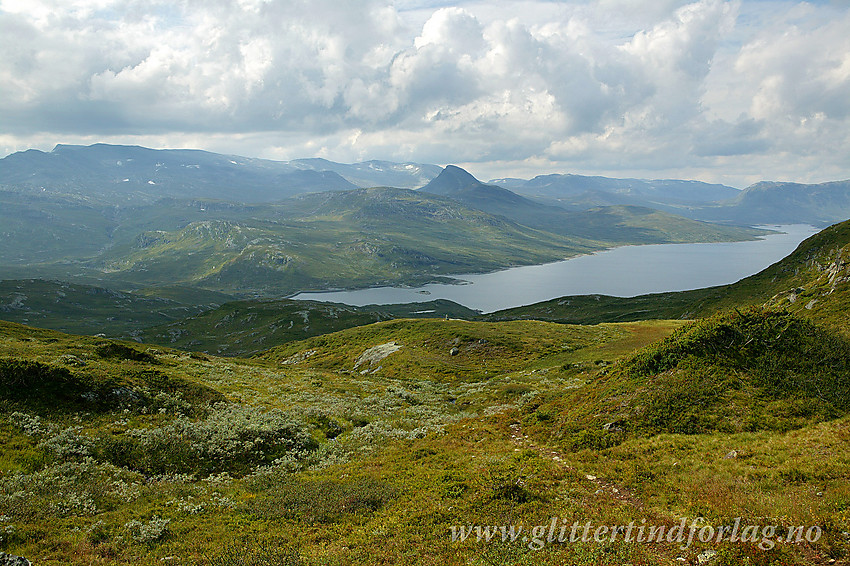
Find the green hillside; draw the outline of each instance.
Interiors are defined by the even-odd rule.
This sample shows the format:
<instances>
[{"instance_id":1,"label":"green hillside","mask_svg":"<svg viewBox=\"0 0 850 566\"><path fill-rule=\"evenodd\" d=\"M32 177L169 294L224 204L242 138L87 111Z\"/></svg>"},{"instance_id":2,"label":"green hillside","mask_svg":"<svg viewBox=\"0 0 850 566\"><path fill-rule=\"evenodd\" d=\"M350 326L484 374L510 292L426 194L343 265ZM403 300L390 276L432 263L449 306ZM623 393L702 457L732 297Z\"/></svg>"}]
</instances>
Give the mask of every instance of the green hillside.
<instances>
[{"instance_id":1,"label":"green hillside","mask_svg":"<svg viewBox=\"0 0 850 566\"><path fill-rule=\"evenodd\" d=\"M168 282L245 296L282 296L298 291L364 287L376 285L422 284L450 274L489 271L511 266L541 263L625 243L735 240L753 238L763 231L705 224L651 211L625 208L582 212L555 233L534 228L460 204L451 199L408 190L379 188L305 195L276 205L212 208L215 220L192 220L180 229L145 230L132 239L115 245L86 265L110 281L131 281L140 286L154 286ZM606 226L613 235L605 239ZM128 236L133 230L120 230Z\"/></svg>"},{"instance_id":2,"label":"green hillside","mask_svg":"<svg viewBox=\"0 0 850 566\"><path fill-rule=\"evenodd\" d=\"M846 482L848 413L850 409L850 345L845 336L789 313L756 308L720 314L679 328L668 337L624 357L600 371L582 387L521 410L521 429L534 440L578 463L577 468L602 477L603 490L616 489L624 501L686 517L705 517L709 525L730 524L735 517L776 521L781 533L791 524L834 524L827 537L829 549L793 557L794 547L787 544L777 555L753 547L714 547L720 564L800 564L845 563L848 538L842 532L847 513L829 520L831 509L844 507L850 493Z\"/></svg>"},{"instance_id":3,"label":"green hillside","mask_svg":"<svg viewBox=\"0 0 850 566\"><path fill-rule=\"evenodd\" d=\"M134 292L121 292L101 287L35 279L0 281L0 320L75 333L129 339L195 351L231 356L253 354L285 343L379 321L401 318L452 318L475 319L480 313L447 300L391 305L374 305L361 307L313 301L282 299L235 301L228 295L185 287L160 287L140 289Z\"/></svg>"},{"instance_id":4,"label":"green hillside","mask_svg":"<svg viewBox=\"0 0 850 566\"><path fill-rule=\"evenodd\" d=\"M542 426L572 446L617 444L635 436L650 436L661 433L690 434L719 432L734 433L768 430L786 431L817 422L837 418L850 412L850 341L835 332L788 313L753 308L720 314L683 326L664 339L620 359L580 393L563 397L551 409L559 422Z\"/></svg>"},{"instance_id":5,"label":"green hillside","mask_svg":"<svg viewBox=\"0 0 850 566\"><path fill-rule=\"evenodd\" d=\"M616 354L602 347L611 342L630 342L636 327L631 325L567 326L535 321L521 321L496 324L456 320L393 320L362 327L353 328L276 347L260 355L263 360L337 373L374 374L390 379L415 380L422 376L439 382L458 383L485 380L504 372L513 372L529 366L541 370L541 374L571 372L562 364L573 361L592 364L601 359L612 359ZM654 335L656 327L669 331L676 323L645 323L639 328L647 335ZM364 352L374 348L374 355L363 356Z\"/></svg>"},{"instance_id":6,"label":"green hillside","mask_svg":"<svg viewBox=\"0 0 850 566\"><path fill-rule=\"evenodd\" d=\"M558 208L534 203L505 190L525 206L489 207L487 199L464 204L455 199L406 189L372 188L306 194L272 203L250 204L205 198L144 200L127 196L119 205L91 195L33 191L0 191L0 268L5 279L53 279L130 291L148 287L181 286L245 297L284 297L298 291L390 285L418 285L454 274L491 271L518 265L539 264L618 245L753 239L765 231L703 223L639 207L610 207L571 213Z\"/></svg>"},{"instance_id":7,"label":"green hillside","mask_svg":"<svg viewBox=\"0 0 850 566\"><path fill-rule=\"evenodd\" d=\"M45 328L83 334L103 334L119 337L138 336L142 329L152 326L180 320L221 304L228 297L207 293L193 292L190 303L187 297L175 296L177 300L161 296L149 297L139 293L119 292L100 287L34 279L0 281L0 319ZM166 294L177 295L176 290L172 290Z\"/></svg>"},{"instance_id":8,"label":"green hillside","mask_svg":"<svg viewBox=\"0 0 850 566\"><path fill-rule=\"evenodd\" d=\"M0 315L45 324L123 332L165 345L142 344L0 323L0 550L42 565L257 565L468 564L802 566L850 563L850 330L846 318L850 222L832 226L802 243L794 253L760 273L729 286L633 298L571 297L493 315L499 317L582 318L583 325L530 320L458 320L474 313L446 301L363 308L285 300L230 301L215 288L246 291L291 280L331 284L327 274L342 272L349 282L372 269L371 277L441 276L452 265L519 257L535 238L562 254L567 240L444 199L391 188L308 196L277 205L254 207L217 203L229 218L203 219L209 201L169 208L166 230L151 229L144 213L125 227L113 247L72 267L108 266L116 281L137 281L134 293L39 280L0 283ZM735 523L757 527L743 543L699 538L642 543L626 540L629 525L685 529L699 518L716 530ZM607 528L602 538L569 541L570 527ZM606 210L638 228L641 215L626 207ZM462 240L465 229L481 236L484 255L467 255L479 242ZM227 357L172 349L170 345L245 357ZM186 305L194 296L210 308L201 313ZM521 528L503 541L498 526ZM658 319L592 324L594 319ZM210 288L196 296L191 284ZM688 232L688 224L665 228Z\"/></svg>"},{"instance_id":9,"label":"green hillside","mask_svg":"<svg viewBox=\"0 0 850 566\"><path fill-rule=\"evenodd\" d=\"M354 287L392 283L423 283L443 274L496 269L507 265L538 263L568 256L600 246L596 243L574 238L567 239L533 230L462 206L448 199L429 198L412 191L396 189L366 189L342 193L312 195L280 205L264 207L249 220L209 220L193 222L178 231L147 231L130 243L111 248L94 264L112 277L154 286L168 280L208 289L241 294L284 295L303 290Z\"/></svg>"},{"instance_id":10,"label":"green hillside","mask_svg":"<svg viewBox=\"0 0 850 566\"><path fill-rule=\"evenodd\" d=\"M215 309L181 320L145 329L140 336L144 342L161 344L185 350L209 352L219 355L249 355L287 343L348 328L396 318L437 318L448 317L475 318L478 313L450 301L444 300L396 305L357 307L341 304L311 301L282 299L229 302Z\"/></svg>"},{"instance_id":11,"label":"green hillside","mask_svg":"<svg viewBox=\"0 0 850 566\"><path fill-rule=\"evenodd\" d=\"M42 263L83 258L95 255L104 249L110 241L110 235L116 224L111 212L93 199L35 194L23 194L0 189L0 264L6 268L38 265Z\"/></svg>"}]
</instances>

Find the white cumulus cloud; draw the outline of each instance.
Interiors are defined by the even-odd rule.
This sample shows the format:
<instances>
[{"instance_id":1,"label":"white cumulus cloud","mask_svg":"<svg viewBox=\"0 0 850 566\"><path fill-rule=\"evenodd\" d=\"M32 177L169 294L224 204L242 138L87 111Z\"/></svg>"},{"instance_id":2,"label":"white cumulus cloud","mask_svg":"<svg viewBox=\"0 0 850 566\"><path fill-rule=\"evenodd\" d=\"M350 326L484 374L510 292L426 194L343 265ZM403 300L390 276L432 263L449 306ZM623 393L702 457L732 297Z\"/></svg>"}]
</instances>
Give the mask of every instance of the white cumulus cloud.
<instances>
[{"instance_id":1,"label":"white cumulus cloud","mask_svg":"<svg viewBox=\"0 0 850 566\"><path fill-rule=\"evenodd\" d=\"M128 142L166 147L193 146L216 151L284 158L321 156L342 161L375 158L473 164L478 172L491 167L493 176L562 172L694 177L740 184L766 177L810 181L850 177L850 11L844 3L812 3L778 0L568 0L561 2L525 0L435 2L424 0L168 0L0 0L0 115L4 116L0 142L7 152L32 146L48 149L55 143Z\"/></svg>"}]
</instances>

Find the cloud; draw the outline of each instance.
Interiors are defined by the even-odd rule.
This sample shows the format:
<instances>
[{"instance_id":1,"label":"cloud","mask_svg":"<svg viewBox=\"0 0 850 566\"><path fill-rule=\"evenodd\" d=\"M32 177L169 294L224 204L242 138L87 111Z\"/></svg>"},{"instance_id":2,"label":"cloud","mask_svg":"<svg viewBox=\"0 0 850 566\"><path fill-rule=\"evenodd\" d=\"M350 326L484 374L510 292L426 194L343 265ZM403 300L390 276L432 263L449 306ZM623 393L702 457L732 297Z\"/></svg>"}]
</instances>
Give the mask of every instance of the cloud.
<instances>
[{"instance_id":1,"label":"cloud","mask_svg":"<svg viewBox=\"0 0 850 566\"><path fill-rule=\"evenodd\" d=\"M0 112L4 117L6 150L78 140L156 140L161 147L197 143L206 149L287 158L317 155L339 160L378 158L497 164L499 168L540 166L562 171L639 174L695 172L705 179L750 178L755 166L803 180L826 174L850 176L850 38L850 9L840 3L810 4L779 0L611 0L464 2L357 0L342 3L330 0L1 0Z\"/></svg>"}]
</instances>

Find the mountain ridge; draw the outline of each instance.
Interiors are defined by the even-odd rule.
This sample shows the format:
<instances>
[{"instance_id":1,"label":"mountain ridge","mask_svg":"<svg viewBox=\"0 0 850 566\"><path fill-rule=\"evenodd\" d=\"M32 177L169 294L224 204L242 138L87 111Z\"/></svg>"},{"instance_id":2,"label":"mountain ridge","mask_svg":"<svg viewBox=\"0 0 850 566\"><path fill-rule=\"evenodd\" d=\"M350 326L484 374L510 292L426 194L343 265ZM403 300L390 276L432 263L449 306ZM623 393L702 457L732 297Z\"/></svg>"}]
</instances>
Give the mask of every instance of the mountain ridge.
<instances>
[{"instance_id":1,"label":"mountain ridge","mask_svg":"<svg viewBox=\"0 0 850 566\"><path fill-rule=\"evenodd\" d=\"M0 191L0 215L4 238L0 244L0 263L9 279L41 278L67 280L130 289L176 283L239 296L284 296L300 291L405 284L424 284L449 274L481 272L560 259L621 244L741 240L755 237L763 231L705 224L651 210L624 207L573 212L533 202L500 188L483 188L484 195L510 198L510 202L477 197L462 200L409 189L375 187L305 193L272 203L245 204L226 200L168 198L116 206L93 196L67 195L39 191L19 192Z\"/></svg>"},{"instance_id":2,"label":"mountain ridge","mask_svg":"<svg viewBox=\"0 0 850 566\"><path fill-rule=\"evenodd\" d=\"M273 202L304 192L320 192L324 190L344 190L364 186L388 185L390 181L410 187L419 186L438 167L424 164L389 164L382 170L372 162L347 165L324 160L306 160L280 161L221 154L195 149L155 149L130 145L95 144L89 146L59 144L50 152L28 150L11 154L0 160L0 185L75 194L96 194L117 204L125 204L128 196L151 202L162 197L193 198L215 198L245 202ZM354 178L359 184L346 180L346 176Z\"/></svg>"},{"instance_id":3,"label":"mountain ridge","mask_svg":"<svg viewBox=\"0 0 850 566\"><path fill-rule=\"evenodd\" d=\"M338 163L321 158L309 158L280 161L221 154L195 149L151 149L140 146L101 144L88 145L57 144L51 152L29 149L0 158L0 188L9 191L40 192L45 191L76 197L96 195L99 200L121 206L133 201L153 202L162 197L237 200L241 202L272 202L305 192L386 186L421 190L445 171L437 165L373 160L350 164ZM470 192L488 192L491 200L497 196L495 186L532 201L576 211L602 206L625 205L648 207L698 220L736 224L806 223L821 227L850 217L850 180L815 184L763 181L741 190L720 184L689 180L661 179L620 179L567 173L539 175L531 179L506 178L483 183L476 179Z\"/></svg>"}]
</instances>

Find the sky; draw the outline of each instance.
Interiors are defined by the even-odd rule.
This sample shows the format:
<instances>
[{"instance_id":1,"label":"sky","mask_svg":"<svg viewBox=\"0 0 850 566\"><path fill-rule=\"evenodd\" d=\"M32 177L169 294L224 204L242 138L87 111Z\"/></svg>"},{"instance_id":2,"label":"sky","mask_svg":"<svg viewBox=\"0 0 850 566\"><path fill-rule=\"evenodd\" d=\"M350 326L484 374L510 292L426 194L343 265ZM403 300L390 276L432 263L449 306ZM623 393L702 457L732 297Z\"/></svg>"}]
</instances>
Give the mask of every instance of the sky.
<instances>
[{"instance_id":1,"label":"sky","mask_svg":"<svg viewBox=\"0 0 850 566\"><path fill-rule=\"evenodd\" d=\"M316 156L347 163L374 159L460 165L482 179L568 173L622 177L695 179L743 187L761 180L817 182L850 178L850 0L799 1L767 0L495 0L491 1L375 0L0 0L0 156L31 148L48 151L58 144L118 143L160 148L195 148L229 154L285 160Z\"/></svg>"}]
</instances>

